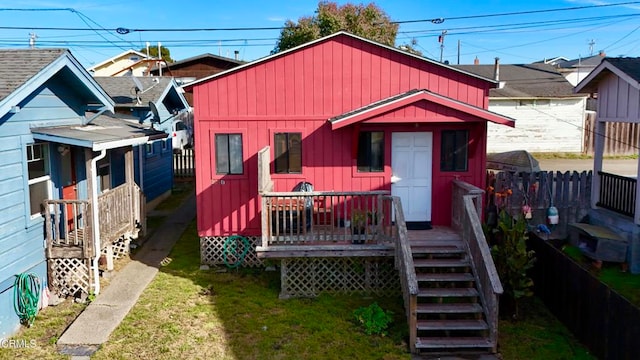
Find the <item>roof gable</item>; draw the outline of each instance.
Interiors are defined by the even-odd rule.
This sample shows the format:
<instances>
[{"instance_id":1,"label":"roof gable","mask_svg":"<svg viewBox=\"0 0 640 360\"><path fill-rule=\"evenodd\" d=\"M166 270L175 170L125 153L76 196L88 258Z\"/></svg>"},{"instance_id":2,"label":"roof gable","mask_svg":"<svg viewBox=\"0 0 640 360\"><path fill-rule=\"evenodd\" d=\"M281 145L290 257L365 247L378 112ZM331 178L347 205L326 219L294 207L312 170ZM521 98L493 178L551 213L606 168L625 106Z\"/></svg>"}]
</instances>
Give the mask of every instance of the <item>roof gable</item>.
<instances>
[{"instance_id":1,"label":"roof gable","mask_svg":"<svg viewBox=\"0 0 640 360\"><path fill-rule=\"evenodd\" d=\"M515 121L508 117L447 97L440 95L425 89L414 89L407 92L403 93L378 101L366 106L337 116L329 119L333 130L337 129L360 122L365 121L397 109L422 101L427 101L439 104L451 109L492 122L509 126L514 127Z\"/></svg>"},{"instance_id":2,"label":"roof gable","mask_svg":"<svg viewBox=\"0 0 640 360\"><path fill-rule=\"evenodd\" d=\"M206 59L210 59L218 61L225 62L234 67L236 66L245 64L247 62L238 60L220 56L214 55L210 53L205 53L170 63L163 63L160 67L163 69L180 67L189 65L191 63L196 63ZM159 67L154 67L151 71L157 71Z\"/></svg>"},{"instance_id":3,"label":"roof gable","mask_svg":"<svg viewBox=\"0 0 640 360\"><path fill-rule=\"evenodd\" d=\"M499 81L505 85L498 88L490 90L490 98L543 98L566 97L577 97L573 92L573 87L552 65L535 63L533 64L503 65L499 65ZM493 77L495 69L495 65L457 65L455 67L487 77Z\"/></svg>"},{"instance_id":4,"label":"roof gable","mask_svg":"<svg viewBox=\"0 0 640 360\"><path fill-rule=\"evenodd\" d=\"M108 110L113 110L113 103L111 99L74 57L65 49L25 49L23 50L0 50L0 117L7 113L12 107L18 104L32 93L39 87L64 68L68 69L70 74L85 86L77 91L86 91L91 99L97 103L106 106Z\"/></svg>"},{"instance_id":5,"label":"roof gable","mask_svg":"<svg viewBox=\"0 0 640 360\"><path fill-rule=\"evenodd\" d=\"M172 86L178 87L171 77L136 77L136 79L144 88L139 90L140 104L136 98L136 84L132 78L128 76L121 77L95 77L95 79L104 89L107 93L114 101L117 107L126 106L124 107L139 106L147 107L150 100L156 103L162 100Z\"/></svg>"},{"instance_id":6,"label":"roof gable","mask_svg":"<svg viewBox=\"0 0 640 360\"><path fill-rule=\"evenodd\" d=\"M191 87L208 81L215 78L225 76L225 75L241 71L246 68L270 61L274 59L282 57L297 51L315 46L320 43L333 40L342 37L347 37L382 48L401 54L409 58L414 58L444 68L476 78L480 79L489 83L498 84L494 80L451 66L420 56L389 46L342 31L340 31L330 35L298 46L245 64L210 76L199 79L187 84L182 87Z\"/></svg>"},{"instance_id":7,"label":"roof gable","mask_svg":"<svg viewBox=\"0 0 640 360\"><path fill-rule=\"evenodd\" d=\"M640 89L640 58L606 58L585 78L576 86L575 91L577 93L593 93L598 91L598 84L602 79L608 75L613 74L622 79L636 89Z\"/></svg>"},{"instance_id":8,"label":"roof gable","mask_svg":"<svg viewBox=\"0 0 640 360\"><path fill-rule=\"evenodd\" d=\"M140 52L132 49L123 52L110 58L103 61L87 69L90 71L95 70L102 67L107 64L112 63L124 58L134 55L138 56L142 59L145 59L149 57L145 54Z\"/></svg>"}]
</instances>

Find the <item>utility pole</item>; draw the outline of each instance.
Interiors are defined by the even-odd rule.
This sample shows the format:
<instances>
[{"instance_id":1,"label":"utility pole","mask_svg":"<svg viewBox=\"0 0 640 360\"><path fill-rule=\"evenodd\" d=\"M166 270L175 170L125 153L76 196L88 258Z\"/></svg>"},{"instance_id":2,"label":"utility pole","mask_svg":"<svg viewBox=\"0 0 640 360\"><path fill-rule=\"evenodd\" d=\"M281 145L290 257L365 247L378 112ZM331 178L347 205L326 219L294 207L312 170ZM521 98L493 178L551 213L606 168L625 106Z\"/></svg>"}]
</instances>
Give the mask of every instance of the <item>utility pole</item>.
<instances>
[{"instance_id":1,"label":"utility pole","mask_svg":"<svg viewBox=\"0 0 640 360\"><path fill-rule=\"evenodd\" d=\"M592 38L589 43L588 42L589 48L590 56L593 56L593 50L594 46L596 43Z\"/></svg>"},{"instance_id":2,"label":"utility pole","mask_svg":"<svg viewBox=\"0 0 640 360\"><path fill-rule=\"evenodd\" d=\"M460 65L460 56L461 44L461 40L458 40L457 55L457 64Z\"/></svg>"},{"instance_id":3,"label":"utility pole","mask_svg":"<svg viewBox=\"0 0 640 360\"><path fill-rule=\"evenodd\" d=\"M440 62L444 61L443 60L443 56L444 44L445 35L447 34L447 30L443 30L441 33L441 34L438 39L438 40L440 44Z\"/></svg>"}]
</instances>

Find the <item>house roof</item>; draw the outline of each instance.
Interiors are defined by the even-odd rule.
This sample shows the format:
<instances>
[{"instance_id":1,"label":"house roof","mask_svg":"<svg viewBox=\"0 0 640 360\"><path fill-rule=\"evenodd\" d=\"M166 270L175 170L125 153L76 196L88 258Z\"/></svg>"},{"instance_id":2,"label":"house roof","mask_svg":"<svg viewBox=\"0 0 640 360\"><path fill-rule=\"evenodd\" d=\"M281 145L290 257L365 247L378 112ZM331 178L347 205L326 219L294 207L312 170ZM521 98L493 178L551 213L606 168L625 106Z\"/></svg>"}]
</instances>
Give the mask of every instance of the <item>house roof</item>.
<instances>
[{"instance_id":1,"label":"house roof","mask_svg":"<svg viewBox=\"0 0 640 360\"><path fill-rule=\"evenodd\" d=\"M547 98L570 97L577 97L573 92L573 87L552 65L536 63L537 64L499 65L499 79L502 87L490 90L490 98ZM487 77L494 77L495 65L456 65L455 67Z\"/></svg>"},{"instance_id":2,"label":"house roof","mask_svg":"<svg viewBox=\"0 0 640 360\"><path fill-rule=\"evenodd\" d=\"M290 49L270 55L225 71L221 72L199 79L187 84L183 85L184 88L191 87L221 76L240 71L248 67L263 63L275 58L306 48L333 38L344 37L350 37L401 54L404 56L410 57L461 73L492 83L498 83L490 77L484 77L434 60L407 52L394 47L383 44L343 31L340 31L328 36L311 41Z\"/></svg>"},{"instance_id":3,"label":"house roof","mask_svg":"<svg viewBox=\"0 0 640 360\"><path fill-rule=\"evenodd\" d=\"M67 49L14 49L12 50L0 50L0 117L7 113L12 107L16 106L52 77L64 69L67 69L67 74L79 82L69 86L74 86L85 96L87 101L93 104L104 106L109 110L113 110L113 102L106 93L93 79L90 75L72 55Z\"/></svg>"},{"instance_id":4,"label":"house roof","mask_svg":"<svg viewBox=\"0 0 640 360\"><path fill-rule=\"evenodd\" d=\"M557 64L557 67L561 69L580 68L589 67L594 68L601 63L605 56L602 55L595 55L593 56L565 61Z\"/></svg>"},{"instance_id":5,"label":"house roof","mask_svg":"<svg viewBox=\"0 0 640 360\"><path fill-rule=\"evenodd\" d=\"M411 104L424 100L436 103L461 112L489 121L513 127L515 123L514 119L447 97L438 94L425 89L415 89L380 100L363 107L348 112L328 119L333 129L338 129L355 123L364 121Z\"/></svg>"},{"instance_id":6,"label":"house roof","mask_svg":"<svg viewBox=\"0 0 640 360\"><path fill-rule=\"evenodd\" d=\"M168 68L166 67L173 68L178 67L192 62L196 62L200 60L208 58L216 60L223 61L233 64L235 66L245 64L246 62L230 58L219 56L209 53L202 54L191 57L170 63L165 63L161 65L162 70ZM153 68L152 67L151 71L159 70L157 66Z\"/></svg>"},{"instance_id":7,"label":"house roof","mask_svg":"<svg viewBox=\"0 0 640 360\"><path fill-rule=\"evenodd\" d=\"M94 70L118 59L130 55L128 54L133 54L138 56L142 58L142 59L146 59L147 55L141 52L131 49L128 50L123 52L110 58L103 61L87 69L90 70L88 71Z\"/></svg>"},{"instance_id":8,"label":"house roof","mask_svg":"<svg viewBox=\"0 0 640 360\"><path fill-rule=\"evenodd\" d=\"M140 99L139 103L136 98L136 91L137 83L129 76L122 76L120 77L93 77L104 89L107 93L114 101L117 107L147 107L150 101L156 103L161 100L166 93L173 82L173 79L169 77L134 77L143 87L138 93Z\"/></svg>"},{"instance_id":9,"label":"house roof","mask_svg":"<svg viewBox=\"0 0 640 360\"><path fill-rule=\"evenodd\" d=\"M640 89L640 58L609 58L607 57L585 78L576 86L575 91L577 93L593 93L598 91L598 84L602 79L608 75L613 74L621 78L637 89Z\"/></svg>"},{"instance_id":10,"label":"house roof","mask_svg":"<svg viewBox=\"0 0 640 360\"><path fill-rule=\"evenodd\" d=\"M168 134L144 126L137 123L137 120L130 120L123 116L117 115L111 115L99 114L90 123L82 126L65 126L34 128L31 131L35 139L60 143L65 144L90 148L94 151L98 151L132 145L141 145L146 143L150 140L164 138ZM87 114L87 117L95 116L95 114Z\"/></svg>"}]
</instances>

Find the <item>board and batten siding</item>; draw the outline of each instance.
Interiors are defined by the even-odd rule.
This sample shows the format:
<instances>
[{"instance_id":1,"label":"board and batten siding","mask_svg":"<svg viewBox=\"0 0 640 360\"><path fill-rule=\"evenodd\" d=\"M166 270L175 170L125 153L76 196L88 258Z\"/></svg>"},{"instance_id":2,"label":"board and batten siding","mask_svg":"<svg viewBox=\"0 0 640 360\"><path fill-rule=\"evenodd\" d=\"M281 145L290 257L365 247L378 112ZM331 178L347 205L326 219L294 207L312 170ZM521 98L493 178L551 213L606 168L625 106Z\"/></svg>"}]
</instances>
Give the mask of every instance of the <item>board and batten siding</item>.
<instances>
[{"instance_id":1,"label":"board and batten siding","mask_svg":"<svg viewBox=\"0 0 640 360\"><path fill-rule=\"evenodd\" d=\"M6 115L0 119L0 338L8 337L16 331L19 326L19 320L13 308L13 284L17 274L31 272L37 274L42 282L47 280L44 248L44 220L41 216L31 219L30 212L26 156L26 145L34 142L29 128L36 127L81 124L84 109L78 95L70 86L66 85L63 76L64 71L53 77L19 104L20 112ZM50 146L50 155L56 150ZM52 194L57 194L57 189L52 189Z\"/></svg>"},{"instance_id":2,"label":"board and batten siding","mask_svg":"<svg viewBox=\"0 0 640 360\"><path fill-rule=\"evenodd\" d=\"M172 190L173 184L173 153L170 139L161 139L150 142L153 148L153 154L148 154L145 146L138 146L134 147L134 170L135 175L134 180L143 190L147 202L151 202L160 196ZM140 177L140 165L139 167L140 157L139 152L142 152L143 172L143 180L141 184ZM164 142L166 148L162 148Z\"/></svg>"},{"instance_id":3,"label":"board and batten siding","mask_svg":"<svg viewBox=\"0 0 640 360\"><path fill-rule=\"evenodd\" d=\"M601 82L598 87L598 121L615 122L629 122L640 123L640 90L632 86L623 79L610 73Z\"/></svg>"},{"instance_id":4,"label":"board and batten siding","mask_svg":"<svg viewBox=\"0 0 640 360\"><path fill-rule=\"evenodd\" d=\"M348 37L343 35L251 65L196 85L194 91L196 162L196 186L199 236L260 235L260 199L258 195L258 171L257 152L266 146L270 146L273 160L273 137L276 132L302 132L302 174L271 174L276 191L290 191L299 181L310 181L318 191L351 191L390 190L391 164L391 132L396 131L430 131L434 133L433 156L433 222L447 224L450 220L450 180L457 175L467 181L483 187L485 152L486 122L465 122L468 118L440 106L422 102L383 115L386 125L375 119L359 124L359 130L385 131L385 164L383 173L357 173L354 152L355 126L332 130L328 119L383 99L415 89L425 89L486 109L488 105L488 93L491 83L430 62L424 61ZM473 142L469 171L461 173L443 173L439 171L440 148L439 135L442 130L468 128ZM218 133L241 133L243 138L243 175L218 175L215 168L214 136ZM397 124L388 124L391 117L399 120Z\"/></svg>"},{"instance_id":5,"label":"board and batten siding","mask_svg":"<svg viewBox=\"0 0 640 360\"><path fill-rule=\"evenodd\" d=\"M516 119L515 128L511 128L492 123L488 123L488 130L487 151L491 153L496 152L503 152L515 150L526 150L530 152L582 152L585 115L585 98L545 99L543 105L525 105L521 106L519 100L497 99L491 98L489 104L489 110Z\"/></svg>"}]
</instances>

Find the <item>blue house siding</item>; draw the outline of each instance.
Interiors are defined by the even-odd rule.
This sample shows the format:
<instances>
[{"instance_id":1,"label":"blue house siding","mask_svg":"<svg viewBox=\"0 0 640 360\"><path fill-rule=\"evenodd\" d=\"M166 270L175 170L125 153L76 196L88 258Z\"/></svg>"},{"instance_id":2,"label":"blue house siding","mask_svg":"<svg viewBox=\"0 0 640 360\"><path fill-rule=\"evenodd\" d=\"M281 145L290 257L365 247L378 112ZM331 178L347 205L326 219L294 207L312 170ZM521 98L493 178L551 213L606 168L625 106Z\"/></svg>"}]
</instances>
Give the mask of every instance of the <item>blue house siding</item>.
<instances>
[{"instance_id":1,"label":"blue house siding","mask_svg":"<svg viewBox=\"0 0 640 360\"><path fill-rule=\"evenodd\" d=\"M87 101L81 95L77 90L81 84L76 78L68 78L71 72L62 70L47 81L19 103L20 112L7 114L0 119L0 187L0 338L5 338L13 334L19 326L19 319L15 313L13 305L13 284L17 274L35 272L43 284L47 278L45 252L44 218L40 217L31 218L30 211L26 156L26 145L34 142L30 129L36 127L82 124ZM59 165L59 155L54 144L50 144L49 149L50 160L51 192L53 198L59 198L61 193L60 178L57 172ZM80 194L86 194L86 173L84 163L84 152L78 152L76 160L76 172Z\"/></svg>"},{"instance_id":2,"label":"blue house siding","mask_svg":"<svg viewBox=\"0 0 640 360\"><path fill-rule=\"evenodd\" d=\"M134 150L135 172L136 170L135 179L136 183L142 188L148 202L152 201L173 188L173 155L170 141L166 139L152 141L153 150L153 154L147 154L146 147L135 147ZM139 164L140 158L139 152L141 148L143 152L142 158L144 175L143 176L144 184L140 185L140 168ZM162 142L165 142L165 150L162 149Z\"/></svg>"}]
</instances>

